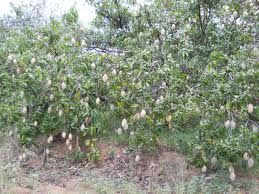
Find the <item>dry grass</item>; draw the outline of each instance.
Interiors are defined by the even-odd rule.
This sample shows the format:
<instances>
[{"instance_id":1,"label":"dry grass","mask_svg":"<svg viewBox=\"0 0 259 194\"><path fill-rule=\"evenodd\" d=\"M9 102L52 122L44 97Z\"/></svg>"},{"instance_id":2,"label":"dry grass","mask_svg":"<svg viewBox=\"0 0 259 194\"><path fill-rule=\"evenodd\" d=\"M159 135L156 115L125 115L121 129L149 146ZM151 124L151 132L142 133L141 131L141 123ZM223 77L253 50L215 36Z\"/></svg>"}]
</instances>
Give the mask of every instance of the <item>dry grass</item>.
<instances>
[{"instance_id":1,"label":"dry grass","mask_svg":"<svg viewBox=\"0 0 259 194\"><path fill-rule=\"evenodd\" d=\"M52 144L56 146L51 147L51 155L47 160L47 162L43 169L39 170L42 157L29 150L25 150L28 156L27 160L21 163L17 160L17 156L24 151L17 143L0 136L0 150L1 154L0 159L0 193L17 193L21 194L34 193L82 194L86 191L89 193L127 193L131 194L138 193L218 193L226 192L233 193L256 193L256 183L258 186L258 182L255 178L247 180L243 178L238 178L237 182L231 183L228 179L228 174L221 173L202 175L199 169L187 167L186 160L184 156L176 152L171 151L164 147L159 148L156 153L150 154L141 153L141 159L139 163L134 162L135 152L125 152L125 146L104 142L99 142L98 146L102 151L101 160L98 164L88 163L85 159L80 163L74 163L71 157L61 157L61 153L65 154L62 141L57 141ZM113 153L111 158L110 154L111 149Z\"/></svg>"}]
</instances>

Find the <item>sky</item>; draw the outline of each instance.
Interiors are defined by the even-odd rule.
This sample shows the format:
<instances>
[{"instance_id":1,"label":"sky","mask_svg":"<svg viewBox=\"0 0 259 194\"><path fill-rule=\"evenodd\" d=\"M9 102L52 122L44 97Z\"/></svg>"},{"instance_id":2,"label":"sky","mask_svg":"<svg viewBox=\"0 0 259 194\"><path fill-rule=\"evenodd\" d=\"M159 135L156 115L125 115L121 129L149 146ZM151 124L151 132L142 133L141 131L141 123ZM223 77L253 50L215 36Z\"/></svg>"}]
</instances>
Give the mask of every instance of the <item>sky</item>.
<instances>
[{"instance_id":1,"label":"sky","mask_svg":"<svg viewBox=\"0 0 259 194\"><path fill-rule=\"evenodd\" d=\"M95 11L93 7L89 5L85 2L87 0L0 0L0 17L5 14L10 14L12 15L10 3L14 3L15 5L30 4L28 3L35 4L39 2L45 1L46 3L44 11L45 16L48 18L51 16L60 16L66 12L72 7L74 7L78 10L79 16L79 21L85 26L89 25L92 20L94 19L95 15ZM138 5L148 4L149 0L138 0L136 1ZM138 6L134 8L138 9Z\"/></svg>"},{"instance_id":2,"label":"sky","mask_svg":"<svg viewBox=\"0 0 259 194\"><path fill-rule=\"evenodd\" d=\"M74 7L78 10L79 14L79 20L82 24L87 25L91 21L92 21L95 16L94 8L86 3L85 4L85 0L45 0L46 2L46 8L44 12L46 16L47 17L55 15L60 15L68 10L72 7ZM10 4L11 2L18 5L22 4L26 4L32 2L33 4L40 0L0 0L0 16L6 14L12 14Z\"/></svg>"}]
</instances>

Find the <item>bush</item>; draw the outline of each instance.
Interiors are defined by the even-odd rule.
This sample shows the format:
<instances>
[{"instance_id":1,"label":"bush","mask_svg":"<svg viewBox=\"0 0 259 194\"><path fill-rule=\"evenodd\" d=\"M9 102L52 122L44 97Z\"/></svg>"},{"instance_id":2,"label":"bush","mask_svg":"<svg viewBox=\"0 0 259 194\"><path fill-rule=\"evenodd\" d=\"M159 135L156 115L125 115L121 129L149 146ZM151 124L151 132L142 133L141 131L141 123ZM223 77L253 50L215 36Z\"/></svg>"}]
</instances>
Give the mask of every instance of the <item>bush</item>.
<instances>
[{"instance_id":1,"label":"bush","mask_svg":"<svg viewBox=\"0 0 259 194\"><path fill-rule=\"evenodd\" d=\"M237 24L237 17L229 26L228 14L237 9L239 13L247 12L247 6L243 8L234 3L229 3L231 10L222 13L221 6L221 1L205 1L201 4L195 1L189 4L180 1L175 4L170 4L169 12L162 12L166 6L160 3L142 7L136 15L125 12L129 17L124 24L129 31L123 31L116 25L105 25L105 18L100 12L95 21L95 29L84 30L78 25L75 10L63 17L63 22L53 20L48 24L40 28L25 28L21 30L12 29L1 42L1 50L0 54L1 68L0 80L1 84L1 96L0 125L8 130L16 129L22 143L26 144L31 143L36 135L43 134L48 136L63 132L70 133L77 136L84 136L91 140L114 130L129 137L128 144L135 149L147 149L152 150L158 142L158 134L168 130L172 136L178 131L183 131L187 128L197 127L197 135L192 142L193 159L198 166L207 165L212 157L223 158L226 162L233 163L245 152L249 152L249 157L255 157L258 140L258 97L257 88L258 78L256 70L258 51L254 46L253 25L245 26ZM100 42L110 42L106 49L115 49L115 52L101 53L90 50ZM213 12L212 18L201 20L199 11L201 6ZM88 156L91 160L98 160L99 153L95 146L91 146L91 150ZM257 15L249 19L240 15L240 20L253 24ZM95 4L97 10L101 6L109 12L109 4ZM90 33L94 40L85 43L84 36L88 37ZM167 20L168 14L173 16L173 20ZM125 11L122 6L114 11ZM157 24L152 27L145 27L150 23ZM159 14L165 20L161 22ZM147 12L152 14L149 18Z\"/></svg>"}]
</instances>

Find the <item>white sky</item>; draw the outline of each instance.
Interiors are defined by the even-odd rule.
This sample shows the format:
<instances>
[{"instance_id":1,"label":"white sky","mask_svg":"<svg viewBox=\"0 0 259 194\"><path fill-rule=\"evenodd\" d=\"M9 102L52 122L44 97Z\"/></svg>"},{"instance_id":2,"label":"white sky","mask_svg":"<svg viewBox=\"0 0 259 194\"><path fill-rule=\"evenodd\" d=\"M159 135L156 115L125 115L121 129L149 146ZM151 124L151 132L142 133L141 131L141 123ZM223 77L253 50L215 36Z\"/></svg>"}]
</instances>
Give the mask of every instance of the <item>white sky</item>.
<instances>
[{"instance_id":1,"label":"white sky","mask_svg":"<svg viewBox=\"0 0 259 194\"><path fill-rule=\"evenodd\" d=\"M44 12L46 17L48 18L51 16L60 16L67 11L72 7L74 7L78 10L79 16L79 20L83 25L87 25L93 20L95 16L95 12L94 8L86 3L85 0L0 0L0 16L1 16L5 14L12 14L11 12L11 8L10 4L11 2L15 4L15 5L28 4L30 3L35 4L38 2L46 1L46 6ZM149 0L137 0L138 5L148 4ZM136 9L138 9L137 6Z\"/></svg>"},{"instance_id":2,"label":"white sky","mask_svg":"<svg viewBox=\"0 0 259 194\"><path fill-rule=\"evenodd\" d=\"M79 21L83 23L85 25L89 24L89 23L95 16L94 8L89 5L83 0L45 0L46 2L46 9L44 10L46 17L48 17L54 15L60 15L68 10L72 7L74 7L78 10L79 14ZM22 4L27 4L31 2L32 2L32 4L36 3L39 0L0 0L0 16L6 14L11 14L11 11L10 2L12 2L19 5Z\"/></svg>"}]
</instances>

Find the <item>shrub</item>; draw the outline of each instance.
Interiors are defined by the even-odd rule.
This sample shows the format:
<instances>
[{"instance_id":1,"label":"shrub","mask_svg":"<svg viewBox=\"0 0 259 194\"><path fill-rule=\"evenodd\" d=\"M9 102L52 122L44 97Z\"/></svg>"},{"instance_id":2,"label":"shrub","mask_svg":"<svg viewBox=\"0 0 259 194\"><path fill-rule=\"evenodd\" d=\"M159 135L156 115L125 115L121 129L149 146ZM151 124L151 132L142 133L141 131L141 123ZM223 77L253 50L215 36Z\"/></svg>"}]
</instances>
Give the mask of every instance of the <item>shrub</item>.
<instances>
[{"instance_id":1,"label":"shrub","mask_svg":"<svg viewBox=\"0 0 259 194\"><path fill-rule=\"evenodd\" d=\"M240 15L239 19L252 25L240 25L236 18L227 18L236 8L239 13L245 13L250 5L240 6L230 1L226 12L221 10L222 1L191 1L189 5L181 1L170 5L168 11L164 12L167 6L162 2L144 6L137 11L137 16L123 9L123 3L115 11L111 0L105 4L94 4L99 11L92 29L83 31L78 24L75 10L64 16L62 22L54 20L40 28L12 29L1 42L0 60L1 64L1 96L0 125L11 130L17 128L21 142L25 144L31 143L36 135L43 134L47 136L63 132L70 133L77 136L86 136L90 141L115 129L121 128L121 133L129 137L128 144L135 149L153 149L158 141L158 132L169 131L173 137L175 131L183 131L187 128L196 127L198 134L193 144L194 152L193 160L199 166L209 163L211 157L216 156L232 163L242 156L243 152L248 151L254 158L258 141L258 97L257 88L258 78L256 70L258 51L254 45L253 25L258 14L248 18ZM124 13L127 17L120 28L117 23L107 22L101 12L105 10L111 14L111 21L114 15L110 12ZM95 162L99 157L99 152L92 143L88 157ZM108 48L101 47L102 52L113 48L106 53L92 52L98 43L103 44ZM206 10L213 15L201 15L200 9ZM85 43L84 36L88 38L90 33L93 39Z\"/></svg>"}]
</instances>

